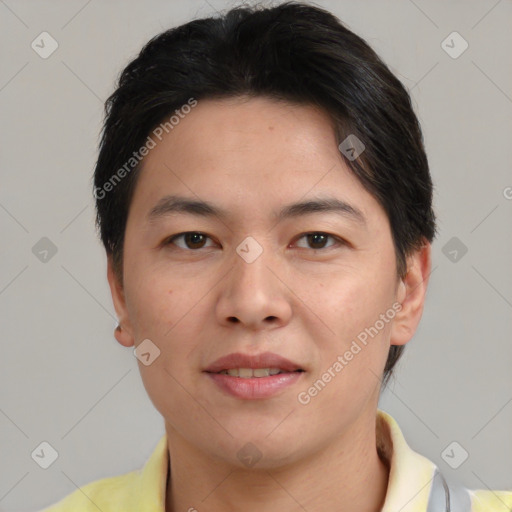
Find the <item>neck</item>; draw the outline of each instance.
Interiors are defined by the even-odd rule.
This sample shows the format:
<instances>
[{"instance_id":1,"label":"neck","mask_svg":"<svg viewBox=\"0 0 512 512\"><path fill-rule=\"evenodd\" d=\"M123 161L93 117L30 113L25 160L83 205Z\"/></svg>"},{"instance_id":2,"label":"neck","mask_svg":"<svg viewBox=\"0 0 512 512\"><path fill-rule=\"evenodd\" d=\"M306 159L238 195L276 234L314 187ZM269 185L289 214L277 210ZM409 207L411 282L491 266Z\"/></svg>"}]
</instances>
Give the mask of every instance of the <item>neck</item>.
<instances>
[{"instance_id":1,"label":"neck","mask_svg":"<svg viewBox=\"0 0 512 512\"><path fill-rule=\"evenodd\" d=\"M270 509L286 512L329 510L341 512L379 512L384 504L387 490L389 471L387 463L380 458L377 451L375 413L373 417L361 418L345 432L323 449L288 466L270 469L241 469L228 464L223 465L191 445L166 424L170 457L170 477L167 482L166 501L166 512L197 511L223 512L243 509L247 512L253 512Z\"/></svg>"}]
</instances>

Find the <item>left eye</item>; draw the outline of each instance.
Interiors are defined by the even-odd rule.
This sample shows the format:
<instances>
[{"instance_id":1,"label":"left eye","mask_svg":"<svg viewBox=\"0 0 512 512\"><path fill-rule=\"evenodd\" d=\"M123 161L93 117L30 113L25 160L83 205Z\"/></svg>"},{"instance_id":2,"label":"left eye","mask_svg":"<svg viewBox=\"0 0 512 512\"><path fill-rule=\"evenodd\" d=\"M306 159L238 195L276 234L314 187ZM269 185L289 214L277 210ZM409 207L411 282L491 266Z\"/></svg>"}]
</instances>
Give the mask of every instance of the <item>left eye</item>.
<instances>
[{"instance_id":1,"label":"left eye","mask_svg":"<svg viewBox=\"0 0 512 512\"><path fill-rule=\"evenodd\" d=\"M313 232L309 233L305 233L298 239L307 238L308 243L315 245L321 245L321 247L315 246L317 247L310 247L313 249L322 249L331 247L336 244L332 244L326 248L325 243L328 238L334 239L337 243L341 243L341 240L334 236L326 233L320 232Z\"/></svg>"},{"instance_id":2,"label":"left eye","mask_svg":"<svg viewBox=\"0 0 512 512\"><path fill-rule=\"evenodd\" d=\"M173 236L166 240L165 245L174 244L183 249L200 249L208 246L203 245L207 239L211 240L211 238L200 232L185 232L174 236ZM308 247L315 250L323 249L331 247L337 243L341 244L342 240L332 235L321 232L311 232L309 233L305 233L298 238L299 240L306 238L308 243L313 245L313 247ZM184 239L185 247L174 242L179 239ZM327 246L325 244L329 238L336 242Z\"/></svg>"}]
</instances>

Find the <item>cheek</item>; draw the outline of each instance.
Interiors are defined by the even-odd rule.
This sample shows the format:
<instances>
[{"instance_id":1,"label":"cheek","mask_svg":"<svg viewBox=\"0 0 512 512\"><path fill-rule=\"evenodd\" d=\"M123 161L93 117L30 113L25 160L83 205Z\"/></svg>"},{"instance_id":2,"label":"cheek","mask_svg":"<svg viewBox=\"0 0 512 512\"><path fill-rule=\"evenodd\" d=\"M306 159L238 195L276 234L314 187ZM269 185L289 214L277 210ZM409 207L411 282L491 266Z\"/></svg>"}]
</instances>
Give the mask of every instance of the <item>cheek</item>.
<instances>
[{"instance_id":1,"label":"cheek","mask_svg":"<svg viewBox=\"0 0 512 512\"><path fill-rule=\"evenodd\" d=\"M146 366L140 362L138 364L142 380L148 395L157 409L166 417L174 417L185 405L190 398L179 383L186 383L190 377L191 354L194 349L194 341L197 337L197 321L192 326L194 304L198 303L198 298L192 293L186 293L167 279L157 276L150 277L146 275L145 279L139 281L132 289L130 313L135 320L133 322L137 344L146 339L153 341L160 351L159 355L150 365Z\"/></svg>"},{"instance_id":2,"label":"cheek","mask_svg":"<svg viewBox=\"0 0 512 512\"><path fill-rule=\"evenodd\" d=\"M172 328L183 314L182 310L187 306L186 301L190 294L180 293L171 276L166 276L156 272L152 272L150 268L140 268L139 272L135 266L130 273L131 278L127 285L127 305L131 319L137 335L150 338L154 336L160 338Z\"/></svg>"},{"instance_id":3,"label":"cheek","mask_svg":"<svg viewBox=\"0 0 512 512\"><path fill-rule=\"evenodd\" d=\"M176 273L146 272L143 279L134 280L132 290L130 305L130 315L134 319L133 323L136 337L136 344L147 338L153 341L160 350L159 362L174 375L178 378L182 379L186 368L191 360L200 332L203 327L203 322L197 321L198 317L204 318L205 312L201 298L205 295L205 291L200 287L176 278Z\"/></svg>"},{"instance_id":4,"label":"cheek","mask_svg":"<svg viewBox=\"0 0 512 512\"><path fill-rule=\"evenodd\" d=\"M390 279L384 274L379 277L378 273L371 275L355 272L349 275L345 275L339 278L334 277L319 289L319 294L314 300L319 316L325 317L325 321L336 334L349 333L354 334L354 329L363 329L374 323L382 313L392 306L394 289Z\"/></svg>"},{"instance_id":5,"label":"cheek","mask_svg":"<svg viewBox=\"0 0 512 512\"><path fill-rule=\"evenodd\" d=\"M325 336L314 337L322 355L320 374L331 368L337 375L329 392L325 394L324 400L337 390L343 389L347 392L365 395L371 392L378 381L378 375L382 372L389 348L388 342L393 315L387 314L391 309L394 299L394 290L393 273L389 271L388 258L380 264L364 265L348 273L341 273L324 282L323 286L317 288L318 292L316 313L330 329ZM332 367L338 360L338 356L343 357L343 369L337 373ZM385 319L381 320L381 315L385 315Z\"/></svg>"}]
</instances>

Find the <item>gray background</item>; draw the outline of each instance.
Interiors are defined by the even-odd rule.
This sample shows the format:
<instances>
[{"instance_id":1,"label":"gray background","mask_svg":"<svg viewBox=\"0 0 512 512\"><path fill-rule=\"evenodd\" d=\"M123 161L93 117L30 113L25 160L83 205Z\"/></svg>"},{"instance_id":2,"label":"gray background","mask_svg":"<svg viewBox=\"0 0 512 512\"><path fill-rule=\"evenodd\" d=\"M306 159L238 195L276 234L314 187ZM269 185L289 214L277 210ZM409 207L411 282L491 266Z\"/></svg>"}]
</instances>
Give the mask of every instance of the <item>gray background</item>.
<instances>
[{"instance_id":1,"label":"gray background","mask_svg":"<svg viewBox=\"0 0 512 512\"><path fill-rule=\"evenodd\" d=\"M2 157L0 199L0 302L1 320L0 395L0 510L31 511L55 502L87 482L141 468L164 431L163 421L144 391L132 350L121 347L114 338L115 317L107 283L105 257L95 233L91 178L102 119L103 100L113 91L115 77L149 38L165 29L234 5L225 1L28 1L0 0L1 59L0 98ZM394 1L320 1L316 4L328 8L373 46L410 91L423 129L436 191L435 202L440 232L433 249L433 269L423 320L414 339L407 346L396 377L382 396L380 406L397 419L410 446L436 463L444 473L471 488L512 489L512 271L512 199L512 143L511 1L442 1L398 0ZM43 471L30 456L43 440L49 442L60 454L55 463ZM441 42L455 30L469 43L469 48L455 60L442 49ZM455 471L440 455L455 440L469 452L469 458ZM42 59L30 45L45 30L60 44L50 58ZM31 250L42 237L48 237L58 250L44 263ZM469 249L454 262L445 246L454 236Z\"/></svg>"}]
</instances>

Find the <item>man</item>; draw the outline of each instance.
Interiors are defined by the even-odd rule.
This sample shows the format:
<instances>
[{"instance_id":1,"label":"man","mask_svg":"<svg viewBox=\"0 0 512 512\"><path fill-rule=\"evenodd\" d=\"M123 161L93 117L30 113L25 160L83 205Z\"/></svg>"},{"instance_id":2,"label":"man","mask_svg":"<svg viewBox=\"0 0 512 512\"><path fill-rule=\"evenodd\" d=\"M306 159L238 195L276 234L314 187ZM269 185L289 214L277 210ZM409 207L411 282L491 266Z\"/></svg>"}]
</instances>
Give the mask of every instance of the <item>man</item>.
<instances>
[{"instance_id":1,"label":"man","mask_svg":"<svg viewBox=\"0 0 512 512\"><path fill-rule=\"evenodd\" d=\"M436 466L408 447L394 418L377 409L380 392L420 322L431 268L431 244L435 235L435 217L432 207L432 184L420 128L407 91L368 45L327 12L301 3L287 3L271 8L235 8L220 18L196 20L154 37L122 73L117 89L107 101L107 113L95 174L97 221L108 258L108 279L120 325L114 335L121 345L135 348L145 389L164 419L166 432L143 470L94 482L73 493L46 511L126 511L327 510L363 512L511 511L512 491L470 491L447 481Z\"/></svg>"}]
</instances>

